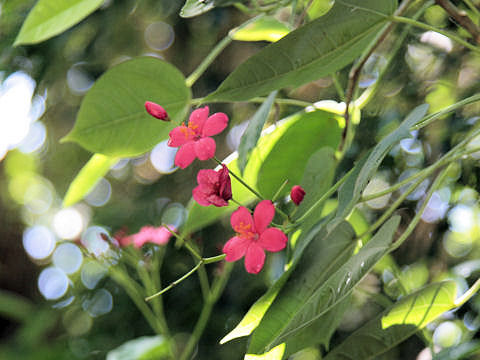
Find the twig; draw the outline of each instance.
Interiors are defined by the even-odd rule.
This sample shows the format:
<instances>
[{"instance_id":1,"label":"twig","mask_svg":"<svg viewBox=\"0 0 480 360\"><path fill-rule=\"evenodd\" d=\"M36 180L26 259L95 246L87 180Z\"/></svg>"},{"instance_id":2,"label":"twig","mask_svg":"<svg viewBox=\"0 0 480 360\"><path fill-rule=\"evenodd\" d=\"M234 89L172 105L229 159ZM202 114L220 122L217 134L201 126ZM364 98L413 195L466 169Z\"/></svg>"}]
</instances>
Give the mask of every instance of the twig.
<instances>
[{"instance_id":1,"label":"twig","mask_svg":"<svg viewBox=\"0 0 480 360\"><path fill-rule=\"evenodd\" d=\"M464 11L459 10L457 7L448 0L435 0L435 2L445 10L458 24L470 33L476 43L479 44L480 42L480 29L473 22Z\"/></svg>"}]
</instances>

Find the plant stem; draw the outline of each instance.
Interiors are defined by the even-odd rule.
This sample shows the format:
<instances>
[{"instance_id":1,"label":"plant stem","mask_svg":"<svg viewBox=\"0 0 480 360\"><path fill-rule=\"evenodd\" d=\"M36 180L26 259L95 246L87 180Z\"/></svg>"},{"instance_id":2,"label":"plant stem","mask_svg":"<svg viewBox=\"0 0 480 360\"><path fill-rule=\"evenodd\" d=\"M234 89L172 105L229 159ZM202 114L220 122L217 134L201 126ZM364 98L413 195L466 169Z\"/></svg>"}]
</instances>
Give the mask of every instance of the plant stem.
<instances>
[{"instance_id":1,"label":"plant stem","mask_svg":"<svg viewBox=\"0 0 480 360\"><path fill-rule=\"evenodd\" d=\"M163 226L175 237L181 242L181 245L184 245L187 249L197 260L201 260L203 258L202 257L198 252L198 251L193 248L192 245L181 236L171 229L170 228L168 225L164 224L161 226Z\"/></svg>"},{"instance_id":2,"label":"plant stem","mask_svg":"<svg viewBox=\"0 0 480 360\"><path fill-rule=\"evenodd\" d=\"M471 0L463 0L464 3L474 12L477 17L480 17L480 12L477 7L473 4Z\"/></svg>"},{"instance_id":3,"label":"plant stem","mask_svg":"<svg viewBox=\"0 0 480 360\"><path fill-rule=\"evenodd\" d=\"M459 25L469 32L471 36L472 36L476 43L480 43L480 30L472 21L465 12L461 12L457 7L448 0L435 0L435 2L445 10Z\"/></svg>"},{"instance_id":4,"label":"plant stem","mask_svg":"<svg viewBox=\"0 0 480 360\"><path fill-rule=\"evenodd\" d=\"M225 47L229 45L233 40L229 34L219 42L205 58L195 70L189 75L185 81L187 86L191 87L205 71L222 51L223 51Z\"/></svg>"},{"instance_id":5,"label":"plant stem","mask_svg":"<svg viewBox=\"0 0 480 360\"><path fill-rule=\"evenodd\" d=\"M181 355L180 360L185 360L189 359L203 332L207 324L211 314L213 307L220 296L222 294L234 264L235 263L226 263L221 276L217 278L213 285L212 290L208 299L204 304L199 318L196 324L192 334L189 339Z\"/></svg>"},{"instance_id":6,"label":"plant stem","mask_svg":"<svg viewBox=\"0 0 480 360\"><path fill-rule=\"evenodd\" d=\"M473 297L480 289L480 279L477 279L473 285L460 297L455 301L455 307L459 307L466 303L469 299Z\"/></svg>"},{"instance_id":7,"label":"plant stem","mask_svg":"<svg viewBox=\"0 0 480 360\"><path fill-rule=\"evenodd\" d=\"M427 30L434 31L448 37L453 40L475 52L480 52L480 48L476 46L469 43L460 37L449 31L446 31L438 28L412 19L399 16L391 16L390 19L395 22L408 24L422 29Z\"/></svg>"},{"instance_id":8,"label":"plant stem","mask_svg":"<svg viewBox=\"0 0 480 360\"><path fill-rule=\"evenodd\" d=\"M338 78L337 73L332 73L331 75L332 81L334 85L338 95L341 101L345 102L345 93L342 87Z\"/></svg>"},{"instance_id":9,"label":"plant stem","mask_svg":"<svg viewBox=\"0 0 480 360\"><path fill-rule=\"evenodd\" d=\"M288 183L289 181L287 178L278 189L272 198L272 202L275 202L280 195L283 190Z\"/></svg>"},{"instance_id":10,"label":"plant stem","mask_svg":"<svg viewBox=\"0 0 480 360\"><path fill-rule=\"evenodd\" d=\"M301 100L284 98L277 98L273 101L277 104L290 105L294 106L303 107L311 106L314 105L310 102L305 101ZM229 101L229 103L232 102L241 102L258 103L262 103L268 98L264 97L256 97L250 99L246 101ZM190 101L190 104L195 105L202 104L204 98L195 98ZM211 100L213 101L211 102L223 102L221 101Z\"/></svg>"}]
</instances>

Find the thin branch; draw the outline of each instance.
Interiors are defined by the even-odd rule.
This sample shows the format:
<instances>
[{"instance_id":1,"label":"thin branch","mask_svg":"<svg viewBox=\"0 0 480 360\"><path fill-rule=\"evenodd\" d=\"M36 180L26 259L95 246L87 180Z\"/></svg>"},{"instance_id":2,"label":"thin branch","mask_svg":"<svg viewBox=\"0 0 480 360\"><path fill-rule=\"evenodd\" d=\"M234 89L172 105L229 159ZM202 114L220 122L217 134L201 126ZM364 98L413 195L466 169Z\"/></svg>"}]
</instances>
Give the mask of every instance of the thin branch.
<instances>
[{"instance_id":1,"label":"thin branch","mask_svg":"<svg viewBox=\"0 0 480 360\"><path fill-rule=\"evenodd\" d=\"M473 22L464 11L459 10L457 7L448 0L435 0L435 2L445 10L458 24L470 33L476 43L479 44L480 42L480 30L477 25L473 23Z\"/></svg>"}]
</instances>

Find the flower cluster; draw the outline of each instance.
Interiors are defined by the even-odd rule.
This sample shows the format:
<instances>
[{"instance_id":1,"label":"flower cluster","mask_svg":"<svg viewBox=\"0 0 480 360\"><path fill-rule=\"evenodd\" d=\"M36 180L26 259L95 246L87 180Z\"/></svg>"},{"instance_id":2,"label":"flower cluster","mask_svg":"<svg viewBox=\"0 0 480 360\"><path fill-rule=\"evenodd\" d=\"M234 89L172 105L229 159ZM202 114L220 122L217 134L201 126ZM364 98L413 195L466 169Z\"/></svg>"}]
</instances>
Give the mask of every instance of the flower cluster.
<instances>
[{"instance_id":1,"label":"flower cluster","mask_svg":"<svg viewBox=\"0 0 480 360\"><path fill-rule=\"evenodd\" d=\"M286 246L288 239L284 232L276 227L269 227L275 215L275 207L271 200L262 200L256 207L252 215L246 207L241 206L231 214L231 225L236 235L227 241L223 248L226 261L233 262L245 257L245 267L247 272L254 274L260 273L265 261L265 251L276 252L283 250ZM217 135L225 129L228 123L228 116L223 113L215 113L209 116L209 108L206 106L195 110L191 113L188 123L176 127L170 131L168 145L179 148L175 157L175 165L183 169L189 166L195 159L204 160L214 158L216 149L216 142L211 136ZM192 194L195 201L202 206L214 205L218 207L227 206L232 197L232 190L229 170L225 164L221 164L220 170L204 169L199 171L197 175L198 186L193 189ZM167 229L162 228L144 227L139 233L131 236L129 241L137 247L142 246L145 242L166 243L171 235ZM147 102L145 106L149 114L161 120L168 119L168 113L158 104ZM305 191L297 185L292 188L290 196L292 201L298 206L305 195Z\"/></svg>"}]
</instances>

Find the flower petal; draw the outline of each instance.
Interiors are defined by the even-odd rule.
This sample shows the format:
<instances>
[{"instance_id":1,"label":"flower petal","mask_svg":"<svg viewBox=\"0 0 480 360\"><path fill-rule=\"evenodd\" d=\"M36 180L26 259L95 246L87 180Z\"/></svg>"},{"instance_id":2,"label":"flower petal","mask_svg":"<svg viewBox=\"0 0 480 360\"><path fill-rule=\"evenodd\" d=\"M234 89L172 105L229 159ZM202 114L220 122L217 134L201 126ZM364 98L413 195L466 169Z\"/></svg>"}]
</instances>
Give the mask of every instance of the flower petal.
<instances>
[{"instance_id":1,"label":"flower petal","mask_svg":"<svg viewBox=\"0 0 480 360\"><path fill-rule=\"evenodd\" d=\"M261 234L258 243L262 248L268 251L272 252L276 252L284 249L288 241L287 237L280 229L276 228L268 228Z\"/></svg>"},{"instance_id":2,"label":"flower petal","mask_svg":"<svg viewBox=\"0 0 480 360\"><path fill-rule=\"evenodd\" d=\"M265 253L263 249L256 243L252 242L248 248L245 255L245 267L247 272L255 274L259 273L263 267L265 259Z\"/></svg>"},{"instance_id":3,"label":"flower petal","mask_svg":"<svg viewBox=\"0 0 480 360\"><path fill-rule=\"evenodd\" d=\"M198 184L202 184L206 185L211 186L217 182L219 181L219 177L220 175L217 171L210 169L201 169L197 174L197 180Z\"/></svg>"},{"instance_id":4,"label":"flower petal","mask_svg":"<svg viewBox=\"0 0 480 360\"><path fill-rule=\"evenodd\" d=\"M187 143L180 147L176 154L175 159L175 165L183 169L184 169L193 162L193 161L196 157L195 150L194 152L195 146L195 142L192 141Z\"/></svg>"},{"instance_id":5,"label":"flower petal","mask_svg":"<svg viewBox=\"0 0 480 360\"><path fill-rule=\"evenodd\" d=\"M230 219L232 228L238 233L242 234L246 231L254 233L255 229L253 219L248 209L242 206L237 209L237 210L233 212Z\"/></svg>"},{"instance_id":6,"label":"flower petal","mask_svg":"<svg viewBox=\"0 0 480 360\"><path fill-rule=\"evenodd\" d=\"M210 203L211 204L218 207L228 206L228 201L227 201L218 195L216 194L212 194L208 196L207 199Z\"/></svg>"},{"instance_id":7,"label":"flower petal","mask_svg":"<svg viewBox=\"0 0 480 360\"><path fill-rule=\"evenodd\" d=\"M195 132L191 129L187 128L187 127L183 125L181 126L176 127L170 131L169 136L168 146L173 147L179 147L187 143L192 141L195 137Z\"/></svg>"},{"instance_id":8,"label":"flower petal","mask_svg":"<svg viewBox=\"0 0 480 360\"><path fill-rule=\"evenodd\" d=\"M235 236L228 241L224 246L222 251L226 254L225 260L231 262L236 261L244 256L250 243L250 241L241 237Z\"/></svg>"},{"instance_id":9,"label":"flower petal","mask_svg":"<svg viewBox=\"0 0 480 360\"><path fill-rule=\"evenodd\" d=\"M216 148L216 144L214 140L213 139L209 137L205 137L195 142L195 153L197 157L201 160L206 160L214 157Z\"/></svg>"},{"instance_id":10,"label":"flower petal","mask_svg":"<svg viewBox=\"0 0 480 360\"><path fill-rule=\"evenodd\" d=\"M205 123L208 117L209 113L209 108L210 107L206 106L205 107L194 110L191 114L189 118L188 127L193 130L196 134L201 135Z\"/></svg>"},{"instance_id":11,"label":"flower petal","mask_svg":"<svg viewBox=\"0 0 480 360\"><path fill-rule=\"evenodd\" d=\"M198 204L202 206L206 206L210 205L210 203L207 198L208 195L204 192L201 186L202 185L199 185L192 190L192 195L194 199Z\"/></svg>"},{"instance_id":12,"label":"flower petal","mask_svg":"<svg viewBox=\"0 0 480 360\"><path fill-rule=\"evenodd\" d=\"M258 234L262 234L262 232L266 229L273 219L275 213L275 209L273 203L269 200L262 200L256 207L254 211L254 220L256 229Z\"/></svg>"},{"instance_id":13,"label":"flower petal","mask_svg":"<svg viewBox=\"0 0 480 360\"><path fill-rule=\"evenodd\" d=\"M226 114L222 113L216 113L208 117L208 118L205 122L202 132L202 136L212 136L218 134L224 130L227 126L228 122L228 118Z\"/></svg>"}]
</instances>

